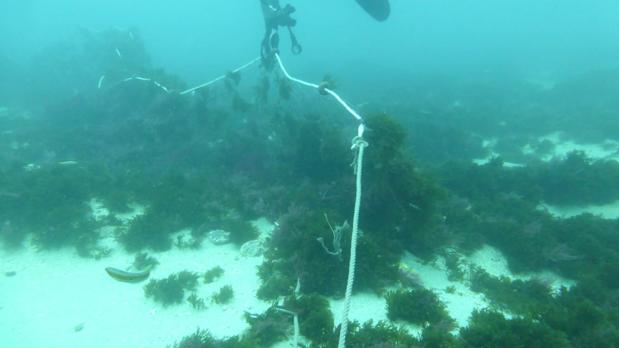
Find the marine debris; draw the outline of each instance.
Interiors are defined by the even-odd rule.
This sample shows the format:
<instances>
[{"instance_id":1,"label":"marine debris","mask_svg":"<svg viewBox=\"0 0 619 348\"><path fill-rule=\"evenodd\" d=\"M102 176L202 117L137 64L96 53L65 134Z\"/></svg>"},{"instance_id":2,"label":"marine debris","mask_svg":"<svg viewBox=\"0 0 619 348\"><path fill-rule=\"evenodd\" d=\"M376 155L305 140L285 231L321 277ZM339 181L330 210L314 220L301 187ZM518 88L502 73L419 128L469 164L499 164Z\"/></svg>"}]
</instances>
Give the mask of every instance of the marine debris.
<instances>
[{"instance_id":1,"label":"marine debris","mask_svg":"<svg viewBox=\"0 0 619 348\"><path fill-rule=\"evenodd\" d=\"M146 270L138 271L134 272L121 270L117 268L111 267L106 267L105 270L109 276L119 281L123 282L132 283L136 283L141 282L147 279L150 275L151 268L144 269Z\"/></svg>"}]
</instances>

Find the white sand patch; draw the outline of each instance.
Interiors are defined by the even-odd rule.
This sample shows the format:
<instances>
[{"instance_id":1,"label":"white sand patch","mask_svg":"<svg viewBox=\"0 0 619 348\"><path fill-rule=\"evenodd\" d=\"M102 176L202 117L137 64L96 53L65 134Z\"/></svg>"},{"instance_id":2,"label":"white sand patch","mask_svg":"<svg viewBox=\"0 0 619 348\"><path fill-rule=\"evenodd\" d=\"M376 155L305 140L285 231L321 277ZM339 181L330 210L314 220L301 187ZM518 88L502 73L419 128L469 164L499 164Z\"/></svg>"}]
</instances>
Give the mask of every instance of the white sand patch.
<instances>
[{"instance_id":1,"label":"white sand patch","mask_svg":"<svg viewBox=\"0 0 619 348\"><path fill-rule=\"evenodd\" d=\"M569 288L575 285L575 281L563 277L553 272L549 271L534 272L530 273L514 274L509 270L508 263L504 255L497 249L489 245L485 245L470 256L466 258L466 262L474 266L481 267L489 274L496 277L507 277L512 280L525 280L538 279L543 281L549 285L554 293L557 293L561 287Z\"/></svg>"},{"instance_id":2,"label":"white sand patch","mask_svg":"<svg viewBox=\"0 0 619 348\"><path fill-rule=\"evenodd\" d=\"M121 213L115 214L115 218L122 222L122 223L127 224L137 217L145 214L146 207L142 205L135 203L131 203L129 204L128 204L130 211L125 213Z\"/></svg>"},{"instance_id":3,"label":"white sand patch","mask_svg":"<svg viewBox=\"0 0 619 348\"><path fill-rule=\"evenodd\" d=\"M498 138L492 138L488 139L482 141L482 147L488 150L488 154L486 157L474 159L471 161L475 164L480 166L488 164L491 160L495 158L500 157L500 153L494 151L494 147L498 144ZM513 162L503 161L503 166L508 168L517 167L523 167L526 165L519 163Z\"/></svg>"},{"instance_id":4,"label":"white sand patch","mask_svg":"<svg viewBox=\"0 0 619 348\"><path fill-rule=\"evenodd\" d=\"M461 281L452 281L448 279L448 271L443 257L437 257L434 261L427 263L411 254L407 253L402 260L403 263L418 274L425 287L435 292L446 306L450 316L454 319L459 327L467 326L470 316L475 309L482 309L490 307L490 303L483 294L473 292L470 288L467 280ZM471 266L480 267L493 276L498 277L504 276L513 279L527 280L534 279L540 279L549 284L554 292L558 291L561 287L570 287L575 285L574 281L562 277L552 272L547 271L516 275L510 272L507 261L501 252L495 248L486 245L468 257L461 258L462 269L467 269ZM510 314L505 312L506 316L510 318Z\"/></svg>"},{"instance_id":5,"label":"white sand patch","mask_svg":"<svg viewBox=\"0 0 619 348\"><path fill-rule=\"evenodd\" d=\"M385 298L374 293L368 293L364 292L353 295L351 302L351 306L349 314L349 321L357 321L361 323L371 320L375 323L381 320L388 320L387 317L386 302ZM329 299L330 307L333 314L335 322L337 326L341 322L344 300L342 299Z\"/></svg>"},{"instance_id":6,"label":"white sand patch","mask_svg":"<svg viewBox=\"0 0 619 348\"><path fill-rule=\"evenodd\" d=\"M554 146L553 152L542 156L539 158L544 161L549 161L555 158L565 158L570 152L577 151L583 151L590 159L606 159L619 161L619 142L617 141L608 139L600 143L588 143L584 144L575 142L570 140L562 140L562 132L556 132L538 138L539 142L546 141L551 142ZM523 148L523 152L531 151L531 145L527 145Z\"/></svg>"},{"instance_id":7,"label":"white sand patch","mask_svg":"<svg viewBox=\"0 0 619 348\"><path fill-rule=\"evenodd\" d=\"M465 283L461 282L449 280L444 258L438 257L434 262L426 263L411 254L407 253L402 262L413 270L417 272L425 287L435 292L446 306L450 316L454 319L459 327L466 326L473 310L489 307L489 303L485 299L483 295L471 291ZM447 289L451 287L453 291L448 292Z\"/></svg>"},{"instance_id":8,"label":"white sand patch","mask_svg":"<svg viewBox=\"0 0 619 348\"><path fill-rule=\"evenodd\" d=\"M504 161L503 163L503 167L510 168L517 168L526 167L526 165L521 163L512 162Z\"/></svg>"},{"instance_id":9,"label":"white sand patch","mask_svg":"<svg viewBox=\"0 0 619 348\"><path fill-rule=\"evenodd\" d=\"M493 159L500 156L501 155L495 152L490 152L492 153L488 156L484 158L473 159L473 163L479 166L482 166L487 164ZM527 165L515 162L503 161L503 167L509 168L520 167L524 167Z\"/></svg>"},{"instance_id":10,"label":"white sand patch","mask_svg":"<svg viewBox=\"0 0 619 348\"><path fill-rule=\"evenodd\" d=\"M260 234L258 239L263 240L265 240L269 238L272 234L274 229L275 229L276 225L272 223L265 218L260 218L251 222L254 227L258 230Z\"/></svg>"},{"instance_id":11,"label":"white sand patch","mask_svg":"<svg viewBox=\"0 0 619 348\"><path fill-rule=\"evenodd\" d=\"M207 303L207 310L195 310L187 303L165 308L145 297L143 287L147 283L135 284L121 283L109 277L103 269L109 266L125 269L132 264L134 256L124 252L113 237L113 227L103 229L104 240L100 243L113 250L109 257L97 260L79 258L72 250L38 252L31 247L15 252L0 250L0 333L3 347L64 347L69 346L92 347L165 347L200 328L209 330L215 337L238 335L248 328L243 313L263 313L271 304L256 299L256 295L260 282L256 272L263 257L240 257L238 248L232 245L215 246L206 240L198 250L175 248L167 252L150 254L158 259L160 265L152 271L150 279L160 279L184 270L201 273L216 266L222 267L225 271L224 275L211 284L200 283L196 294ZM459 327L466 326L473 310L489 307L489 303L482 294L472 292L465 281L449 281L444 259L440 257L432 263L427 263L407 253L401 262L417 273L426 287L435 291ZM462 261L467 265L478 265L493 275L524 279L528 277L544 277L564 286L570 282L548 272L529 275L512 275L502 254L494 248L486 246ZM384 297L371 293L360 293L353 296L349 319L361 322L387 320L386 302ZM210 297L225 285L231 285L234 291L234 299L228 305L217 305L210 302ZM252 222L261 232L260 239L268 238L275 226L264 219ZM336 324L340 322L343 300L331 300L330 305ZM421 326L401 325L417 336L421 333ZM16 275L9 277L3 275L9 271L15 271ZM283 342L277 346L288 347L289 342Z\"/></svg>"},{"instance_id":12,"label":"white sand patch","mask_svg":"<svg viewBox=\"0 0 619 348\"><path fill-rule=\"evenodd\" d=\"M37 252L31 247L15 252L0 250L0 335L4 347L165 347L200 328L207 329L217 338L239 334L248 327L243 317L245 312L260 313L268 308L269 304L256 299L255 295L260 283L256 271L263 257L244 258L239 256L237 247L231 245L217 246L205 242L199 250L183 250L175 249L165 252L152 254L161 264L152 271L150 279L159 279L184 270L200 273L218 265L225 270L224 276L211 284L200 283L197 294L207 302L207 310L194 310L188 303L165 308L145 297L143 287L146 283L134 284L121 283L109 277L104 271L105 267L112 266L123 269L132 264L134 258L116 245L109 257L99 260L78 258L72 250ZM227 305L210 304L210 297L224 285L231 285L234 291L234 299ZM3 276L6 271L15 271L17 275L10 277ZM257 226L268 227L265 221L260 221ZM76 332L75 326L83 325L82 331Z\"/></svg>"},{"instance_id":13,"label":"white sand patch","mask_svg":"<svg viewBox=\"0 0 619 348\"><path fill-rule=\"evenodd\" d=\"M547 211L552 215L558 218L568 218L587 213L593 214L605 219L614 219L619 218L619 200L612 203L601 205L570 206L557 206L546 204L539 204L538 209Z\"/></svg>"},{"instance_id":14,"label":"white sand patch","mask_svg":"<svg viewBox=\"0 0 619 348\"><path fill-rule=\"evenodd\" d=\"M91 213L95 221L100 221L110 215L110 211L105 207L101 201L95 198L92 198L88 203L89 206L91 210Z\"/></svg>"},{"instance_id":15,"label":"white sand patch","mask_svg":"<svg viewBox=\"0 0 619 348\"><path fill-rule=\"evenodd\" d=\"M585 152L586 156L592 159L603 159L619 161L619 141L608 139L599 143L579 143L569 140L562 139L563 135L561 132L555 132L537 138L537 142L550 142L553 146L552 151L546 154L539 154L539 159L547 162L557 158L561 159L566 157L570 152L577 151ZM491 138L483 141L482 146L487 149L489 154L483 158L474 159L473 163L480 165L486 164L493 158L500 156L494 149L498 142L498 138ZM531 144L525 144L521 149L522 155L535 156L536 154L535 146ZM523 164L510 162L505 162L503 166L510 167L520 167L524 166Z\"/></svg>"},{"instance_id":16,"label":"white sand patch","mask_svg":"<svg viewBox=\"0 0 619 348\"><path fill-rule=\"evenodd\" d=\"M513 276L509 269L507 260L501 252L497 249L487 245L484 245L483 247L475 252L466 259L471 265L483 268L487 273L495 277L507 276L513 279Z\"/></svg>"},{"instance_id":17,"label":"white sand patch","mask_svg":"<svg viewBox=\"0 0 619 348\"><path fill-rule=\"evenodd\" d=\"M481 166L486 164L491 160L499 155L498 153L497 153L493 150L499 140L496 138L491 138L489 139L484 139L482 142L482 146L483 148L488 150L488 155L485 157L481 158L473 159L473 163Z\"/></svg>"}]
</instances>

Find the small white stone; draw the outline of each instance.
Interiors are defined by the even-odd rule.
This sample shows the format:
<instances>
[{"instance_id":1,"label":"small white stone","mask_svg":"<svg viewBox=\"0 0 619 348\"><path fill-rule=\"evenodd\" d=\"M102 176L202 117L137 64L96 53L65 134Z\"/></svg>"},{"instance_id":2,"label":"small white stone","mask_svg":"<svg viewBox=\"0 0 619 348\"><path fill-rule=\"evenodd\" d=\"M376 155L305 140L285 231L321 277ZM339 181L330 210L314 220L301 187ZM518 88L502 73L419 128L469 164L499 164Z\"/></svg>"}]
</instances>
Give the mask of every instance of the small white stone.
<instances>
[{"instance_id":1,"label":"small white stone","mask_svg":"<svg viewBox=\"0 0 619 348\"><path fill-rule=\"evenodd\" d=\"M264 251L264 245L262 240L253 240L245 243L241 246L240 250L240 254L245 257L256 257L262 255Z\"/></svg>"},{"instance_id":2,"label":"small white stone","mask_svg":"<svg viewBox=\"0 0 619 348\"><path fill-rule=\"evenodd\" d=\"M229 232L219 229L215 230L213 230L207 233L207 237L210 242L216 245L221 245L226 244L230 242L230 232Z\"/></svg>"}]
</instances>

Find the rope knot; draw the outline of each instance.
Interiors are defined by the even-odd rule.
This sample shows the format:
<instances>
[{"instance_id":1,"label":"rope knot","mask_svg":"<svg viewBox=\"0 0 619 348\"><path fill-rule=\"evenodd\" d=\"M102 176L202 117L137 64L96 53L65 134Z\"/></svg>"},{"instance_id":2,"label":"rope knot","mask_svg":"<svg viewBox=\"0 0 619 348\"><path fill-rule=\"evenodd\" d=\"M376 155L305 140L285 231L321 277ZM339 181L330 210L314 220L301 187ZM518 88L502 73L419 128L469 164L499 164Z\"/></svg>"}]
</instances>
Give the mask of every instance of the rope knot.
<instances>
[{"instance_id":1,"label":"rope knot","mask_svg":"<svg viewBox=\"0 0 619 348\"><path fill-rule=\"evenodd\" d=\"M361 149L361 147L365 147L364 148L369 146L368 142L363 139L363 138L359 136L355 136L352 140L352 143L351 150Z\"/></svg>"}]
</instances>

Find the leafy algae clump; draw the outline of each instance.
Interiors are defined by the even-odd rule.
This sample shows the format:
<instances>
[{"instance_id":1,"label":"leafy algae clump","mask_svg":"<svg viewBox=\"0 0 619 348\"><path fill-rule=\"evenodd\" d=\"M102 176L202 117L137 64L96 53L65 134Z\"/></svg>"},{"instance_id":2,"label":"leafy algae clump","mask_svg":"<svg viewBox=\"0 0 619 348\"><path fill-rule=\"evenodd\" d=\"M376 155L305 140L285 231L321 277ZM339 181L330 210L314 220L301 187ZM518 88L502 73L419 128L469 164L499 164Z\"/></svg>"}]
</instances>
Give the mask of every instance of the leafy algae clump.
<instances>
[{"instance_id":1,"label":"leafy algae clump","mask_svg":"<svg viewBox=\"0 0 619 348\"><path fill-rule=\"evenodd\" d=\"M173 274L164 279L156 280L150 280L148 284L144 286L144 293L147 298L151 298L156 302L160 303L165 307L182 303L185 296L185 291L193 291L196 289L198 282L198 274L187 271L181 271L183 272Z\"/></svg>"},{"instance_id":2,"label":"leafy algae clump","mask_svg":"<svg viewBox=\"0 0 619 348\"><path fill-rule=\"evenodd\" d=\"M428 324L436 324L445 321L454 321L449 316L444 305L435 293L429 290L421 288L407 290L400 290L388 292L386 296L388 313L386 314L390 320L402 320L424 326Z\"/></svg>"}]
</instances>

